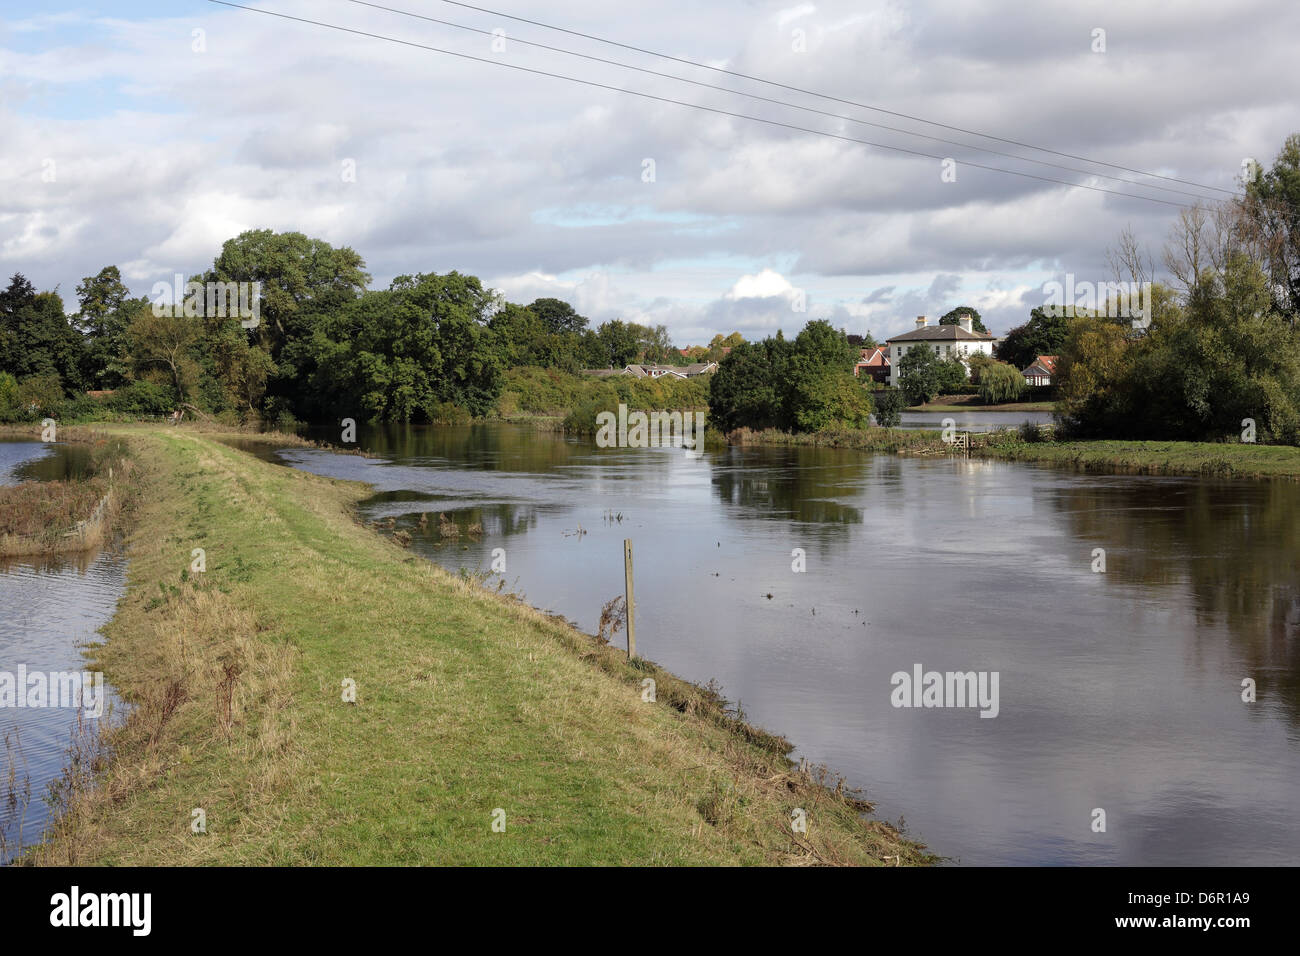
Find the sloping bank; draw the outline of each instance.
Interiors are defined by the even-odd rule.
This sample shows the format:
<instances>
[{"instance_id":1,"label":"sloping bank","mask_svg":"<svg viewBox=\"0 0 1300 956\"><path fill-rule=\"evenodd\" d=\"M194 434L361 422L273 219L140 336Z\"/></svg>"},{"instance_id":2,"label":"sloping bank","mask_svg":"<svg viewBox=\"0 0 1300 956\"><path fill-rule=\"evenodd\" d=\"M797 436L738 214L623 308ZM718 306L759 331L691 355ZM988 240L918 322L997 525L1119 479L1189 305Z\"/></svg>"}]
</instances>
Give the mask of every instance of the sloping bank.
<instances>
[{"instance_id":1,"label":"sloping bank","mask_svg":"<svg viewBox=\"0 0 1300 956\"><path fill-rule=\"evenodd\" d=\"M783 754L789 745L736 720L711 695L652 666L630 666L618 651L511 599L491 595L362 527L352 514L366 487L267 464L192 429L123 429L135 449L145 487L131 535L129 588L96 656L108 678L135 707L125 726L110 734L115 755L94 791L81 795L49 841L34 853L34 862L94 864L907 864L932 859L883 822L864 819L860 803L797 772ZM657 703L642 701L641 680L657 681ZM790 826L796 808L806 812L806 834ZM355 681L355 703L344 702L345 682ZM190 572L200 547L206 570Z\"/></svg>"},{"instance_id":2,"label":"sloping bank","mask_svg":"<svg viewBox=\"0 0 1300 956\"><path fill-rule=\"evenodd\" d=\"M1300 447L1223 442L1108 440L1057 441L1024 439L1015 429L970 435L972 457L1055 465L1085 472L1260 479L1300 479ZM812 433L792 433L771 429L756 432L742 428L725 436L730 443L743 445L800 445L843 448L916 457L943 457L954 453L953 446L943 441L940 430L874 428L833 429Z\"/></svg>"}]
</instances>

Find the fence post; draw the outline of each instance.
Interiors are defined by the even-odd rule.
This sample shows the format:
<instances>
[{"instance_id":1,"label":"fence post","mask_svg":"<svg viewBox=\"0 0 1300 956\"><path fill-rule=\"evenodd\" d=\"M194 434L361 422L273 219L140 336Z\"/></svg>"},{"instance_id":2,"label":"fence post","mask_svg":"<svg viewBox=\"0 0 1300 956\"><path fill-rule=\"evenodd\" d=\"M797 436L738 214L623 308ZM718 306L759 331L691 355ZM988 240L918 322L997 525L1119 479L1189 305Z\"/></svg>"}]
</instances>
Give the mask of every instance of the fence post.
<instances>
[{"instance_id":1,"label":"fence post","mask_svg":"<svg viewBox=\"0 0 1300 956\"><path fill-rule=\"evenodd\" d=\"M636 656L636 648L634 619L635 605L633 585L633 556L631 539L624 539L625 586L625 598L627 617L627 652L629 660Z\"/></svg>"}]
</instances>

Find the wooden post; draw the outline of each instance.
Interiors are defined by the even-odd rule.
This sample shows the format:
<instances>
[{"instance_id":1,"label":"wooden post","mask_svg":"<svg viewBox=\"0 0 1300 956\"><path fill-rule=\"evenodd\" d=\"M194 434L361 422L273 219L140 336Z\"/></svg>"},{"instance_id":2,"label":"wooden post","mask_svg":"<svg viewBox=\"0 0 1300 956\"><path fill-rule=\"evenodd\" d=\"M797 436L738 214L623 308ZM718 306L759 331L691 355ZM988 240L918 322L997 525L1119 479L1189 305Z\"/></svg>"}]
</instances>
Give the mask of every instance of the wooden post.
<instances>
[{"instance_id":1,"label":"wooden post","mask_svg":"<svg viewBox=\"0 0 1300 956\"><path fill-rule=\"evenodd\" d=\"M627 649L628 659L636 657L636 650L634 620L635 605L633 585L633 560L632 543L630 539L624 539L625 584L625 596L627 619L626 625L627 635Z\"/></svg>"}]
</instances>

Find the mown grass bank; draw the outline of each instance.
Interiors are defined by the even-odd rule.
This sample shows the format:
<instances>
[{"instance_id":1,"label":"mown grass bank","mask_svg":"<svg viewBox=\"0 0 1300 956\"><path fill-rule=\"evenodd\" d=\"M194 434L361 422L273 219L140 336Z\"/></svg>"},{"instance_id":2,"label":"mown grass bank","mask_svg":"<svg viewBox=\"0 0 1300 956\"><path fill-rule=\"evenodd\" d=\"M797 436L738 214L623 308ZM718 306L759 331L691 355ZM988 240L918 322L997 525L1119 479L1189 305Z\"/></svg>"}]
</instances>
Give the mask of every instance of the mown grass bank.
<instances>
[{"instance_id":1,"label":"mown grass bank","mask_svg":"<svg viewBox=\"0 0 1300 956\"><path fill-rule=\"evenodd\" d=\"M134 710L109 741L115 754L96 789L74 800L55 833L30 855L32 862L94 864L910 864L932 859L886 824L863 818L861 804L796 772L784 754L789 745L749 726L721 707L717 696L598 643L567 624L457 578L358 524L352 510L368 489L266 463L184 426L124 429L140 463L143 486L130 538L129 588L93 657ZM792 833L791 814L798 807L807 812L807 834ZM657 703L642 701L643 678L657 681ZM191 572L195 547L204 549L206 571ZM206 834L191 832L197 809L206 815ZM356 703L344 702L344 681L355 681ZM493 813L504 810L505 832L493 832Z\"/></svg>"},{"instance_id":2,"label":"mown grass bank","mask_svg":"<svg viewBox=\"0 0 1300 956\"><path fill-rule=\"evenodd\" d=\"M1014 435L995 435L973 438L971 455L1006 460L1052 464L1092 472L1113 472L1158 475L1195 475L1231 478L1282 479L1300 479L1300 447L1231 443L1097 440L1065 442L1037 442L1020 440Z\"/></svg>"}]
</instances>

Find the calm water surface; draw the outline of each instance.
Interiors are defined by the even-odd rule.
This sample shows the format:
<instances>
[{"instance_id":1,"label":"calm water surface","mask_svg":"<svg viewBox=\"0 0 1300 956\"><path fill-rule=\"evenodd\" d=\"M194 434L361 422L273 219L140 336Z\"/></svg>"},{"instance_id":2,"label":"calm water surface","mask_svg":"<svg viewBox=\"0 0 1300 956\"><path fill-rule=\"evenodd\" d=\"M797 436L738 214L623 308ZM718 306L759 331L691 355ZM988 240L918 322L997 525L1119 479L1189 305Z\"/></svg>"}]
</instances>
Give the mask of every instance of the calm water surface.
<instances>
[{"instance_id":1,"label":"calm water surface","mask_svg":"<svg viewBox=\"0 0 1300 956\"><path fill-rule=\"evenodd\" d=\"M1300 485L1078 474L1031 466L957 459L917 460L816 448L728 448L691 461L677 449L598 449L589 443L507 426L377 431L361 439L381 460L296 449L280 452L286 462L323 474L372 482L379 492L365 507L370 518L391 517L414 535L414 550L449 568L488 569L494 547L507 551L506 586L594 632L602 603L623 592L622 539L634 539L639 651L693 681L716 678L753 720L798 742L797 753L830 765L935 851L967 864L1300 864ZM1000 713L986 720L973 709L904 709L891 706L892 675L920 664L928 671L998 671ZM483 539L442 544L436 531L438 513L486 527ZM1106 833L1092 833L1093 808L1106 810ZM1243 678L1256 681L1258 701L1241 701ZM806 551L807 572L790 569L795 547ZM1106 573L1091 571L1095 548L1105 548ZM427 532L415 523L424 511L433 515Z\"/></svg>"}]
</instances>

